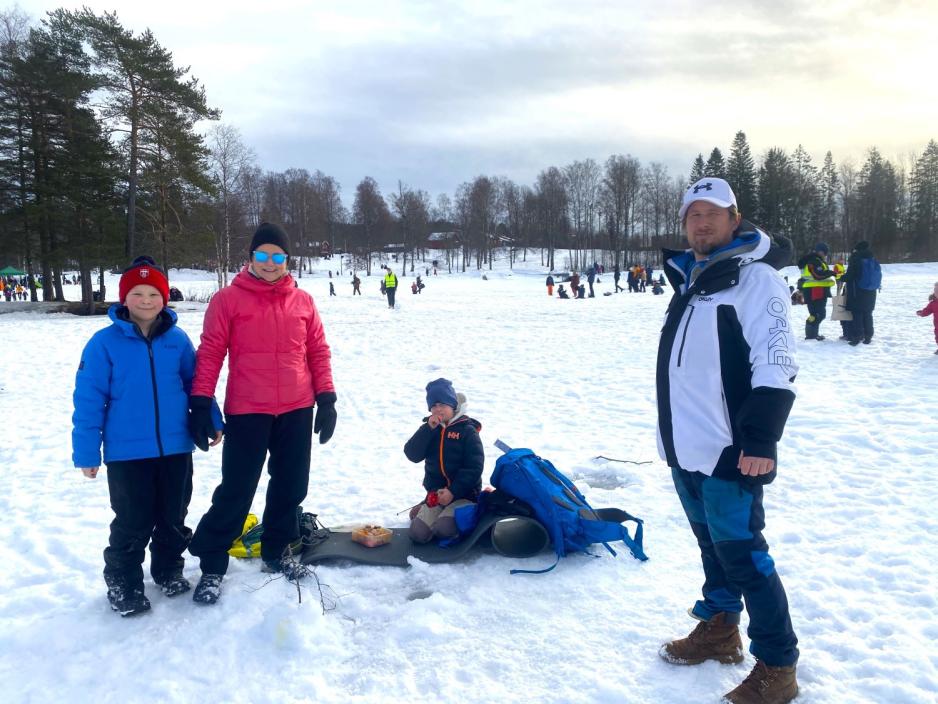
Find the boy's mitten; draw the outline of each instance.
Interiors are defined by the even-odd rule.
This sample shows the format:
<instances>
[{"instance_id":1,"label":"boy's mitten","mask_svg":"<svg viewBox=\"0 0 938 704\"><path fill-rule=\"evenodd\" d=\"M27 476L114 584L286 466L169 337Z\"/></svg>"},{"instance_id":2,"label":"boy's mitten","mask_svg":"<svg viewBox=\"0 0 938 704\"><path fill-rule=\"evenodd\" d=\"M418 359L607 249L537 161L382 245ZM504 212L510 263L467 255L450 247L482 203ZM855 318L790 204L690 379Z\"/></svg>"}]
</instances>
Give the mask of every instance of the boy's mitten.
<instances>
[{"instance_id":1,"label":"boy's mitten","mask_svg":"<svg viewBox=\"0 0 938 704\"><path fill-rule=\"evenodd\" d=\"M317 395L316 400L317 409L315 415L313 432L319 435L319 440L320 444L325 444L332 436L335 429L337 418L337 413L335 409L335 404L338 396L333 392L325 392Z\"/></svg>"},{"instance_id":2,"label":"boy's mitten","mask_svg":"<svg viewBox=\"0 0 938 704\"><path fill-rule=\"evenodd\" d=\"M215 437L216 432L211 414L212 398L201 396L191 396L189 402L190 413L188 422L190 434L197 447L204 452L209 450L209 441Z\"/></svg>"}]
</instances>

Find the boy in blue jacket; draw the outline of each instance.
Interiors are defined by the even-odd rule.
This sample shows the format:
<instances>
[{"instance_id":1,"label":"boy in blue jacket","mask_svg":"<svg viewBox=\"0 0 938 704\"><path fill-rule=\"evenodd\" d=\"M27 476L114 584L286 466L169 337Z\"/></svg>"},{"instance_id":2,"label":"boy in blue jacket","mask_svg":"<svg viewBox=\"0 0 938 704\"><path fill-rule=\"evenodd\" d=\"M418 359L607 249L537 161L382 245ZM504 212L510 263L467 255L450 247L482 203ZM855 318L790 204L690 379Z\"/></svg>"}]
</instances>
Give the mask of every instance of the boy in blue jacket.
<instances>
[{"instance_id":1,"label":"boy in blue jacket","mask_svg":"<svg viewBox=\"0 0 938 704\"><path fill-rule=\"evenodd\" d=\"M143 587L143 563L148 542L151 550L150 574L166 596L172 597L190 590L190 583L183 577L183 554L192 535L184 523L192 491L192 453L194 445L188 429L188 398L195 362L194 347L185 332L176 326L177 314L166 308L169 292L167 278L150 257L138 257L120 278L119 301L108 310L113 324L95 333L85 346L76 377L72 436L74 465L88 478L96 478L101 464L101 448L103 444L111 506L116 514L110 526L109 544L104 553L107 598L112 608L125 617L151 609ZM214 410L217 432L212 445L221 441L221 415L216 406Z\"/></svg>"}]
</instances>

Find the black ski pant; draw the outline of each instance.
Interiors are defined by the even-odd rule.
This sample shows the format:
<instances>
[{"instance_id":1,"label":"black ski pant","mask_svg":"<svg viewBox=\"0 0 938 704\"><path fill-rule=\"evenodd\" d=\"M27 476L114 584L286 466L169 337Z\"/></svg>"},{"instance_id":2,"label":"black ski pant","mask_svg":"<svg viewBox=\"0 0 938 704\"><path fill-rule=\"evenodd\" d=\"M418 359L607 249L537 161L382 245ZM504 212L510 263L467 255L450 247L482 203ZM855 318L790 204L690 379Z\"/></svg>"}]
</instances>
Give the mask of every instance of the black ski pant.
<instances>
[{"instance_id":1,"label":"black ski pant","mask_svg":"<svg viewBox=\"0 0 938 704\"><path fill-rule=\"evenodd\" d=\"M826 317L826 298L821 298L816 300L810 300L807 302L808 316L805 327L805 339L816 339L819 335L819 327L821 323Z\"/></svg>"},{"instance_id":2,"label":"black ski pant","mask_svg":"<svg viewBox=\"0 0 938 704\"><path fill-rule=\"evenodd\" d=\"M266 458L269 479L263 516L262 556L263 560L278 560L288 545L299 537L297 509L307 495L310 466L313 408L307 407L276 416L267 414L227 415L222 457L222 481L213 494L211 507L199 522L189 548L190 553L199 557L203 574L226 574L229 558L228 551L234 541L242 532L245 519L250 510Z\"/></svg>"},{"instance_id":3,"label":"black ski pant","mask_svg":"<svg viewBox=\"0 0 938 704\"><path fill-rule=\"evenodd\" d=\"M390 287L386 289L386 291L389 308L394 308L395 302L396 287Z\"/></svg>"},{"instance_id":4,"label":"black ski pant","mask_svg":"<svg viewBox=\"0 0 938 704\"><path fill-rule=\"evenodd\" d=\"M859 342L865 340L871 340L874 334L873 317L872 311L854 311L850 334L851 341Z\"/></svg>"},{"instance_id":5,"label":"black ski pant","mask_svg":"<svg viewBox=\"0 0 938 704\"><path fill-rule=\"evenodd\" d=\"M184 523L192 493L192 455L187 453L154 458L111 462L107 464L107 477L111 506L115 514L110 526L109 544L104 553L106 579L122 580L131 585L142 585L145 550L149 542L151 552L150 573L156 582L184 566L183 554L193 533Z\"/></svg>"}]
</instances>

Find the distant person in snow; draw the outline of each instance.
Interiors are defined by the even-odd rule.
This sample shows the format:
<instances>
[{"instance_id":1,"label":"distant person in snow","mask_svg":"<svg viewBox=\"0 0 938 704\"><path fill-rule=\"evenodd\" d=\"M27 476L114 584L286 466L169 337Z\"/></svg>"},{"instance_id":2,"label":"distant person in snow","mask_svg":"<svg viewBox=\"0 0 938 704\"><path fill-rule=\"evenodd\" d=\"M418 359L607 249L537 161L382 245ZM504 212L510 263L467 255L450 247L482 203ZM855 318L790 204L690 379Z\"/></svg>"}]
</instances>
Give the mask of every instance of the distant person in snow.
<instances>
[{"instance_id":1,"label":"distant person in snow","mask_svg":"<svg viewBox=\"0 0 938 704\"><path fill-rule=\"evenodd\" d=\"M579 293L580 281L580 275L577 273L573 273L570 278L570 289L573 294L574 298L578 297Z\"/></svg>"},{"instance_id":2,"label":"distant person in snow","mask_svg":"<svg viewBox=\"0 0 938 704\"><path fill-rule=\"evenodd\" d=\"M830 290L835 284L835 272L828 265L826 260L830 252L829 246L823 242L818 242L811 251L799 260L798 265L801 269L801 287L808 309L808 316L805 326L805 340L814 339L820 341L825 339L819 332L820 323L826 318L826 303L831 294Z\"/></svg>"},{"instance_id":3,"label":"distant person in snow","mask_svg":"<svg viewBox=\"0 0 938 704\"><path fill-rule=\"evenodd\" d=\"M595 265L587 271L587 279L589 287L589 298L595 298L594 288L594 284L596 277L596 267Z\"/></svg>"},{"instance_id":4,"label":"distant person in snow","mask_svg":"<svg viewBox=\"0 0 938 704\"><path fill-rule=\"evenodd\" d=\"M329 295L330 297L335 296L337 295L335 291L334 284L331 280L329 283Z\"/></svg>"},{"instance_id":5,"label":"distant person in snow","mask_svg":"<svg viewBox=\"0 0 938 704\"><path fill-rule=\"evenodd\" d=\"M744 603L749 615L750 650L757 660L751 675L723 699L733 703L787 703L797 696L796 665L799 653L785 592L761 532L764 528L763 487L776 477L776 448L795 398L793 381L798 369L791 329L789 292L778 270L790 262L791 244L786 238L772 237L741 218L733 191L724 179L705 177L686 190L679 214L690 248L685 251L665 250L665 268L674 291L660 337L657 367L658 438L660 455L670 465L674 485L700 549L704 572L703 599L696 602L689 613L700 622L688 637L667 642L660 650L661 658L674 665L694 665L709 660L739 664L744 659L738 626Z\"/></svg>"},{"instance_id":6,"label":"distant person in snow","mask_svg":"<svg viewBox=\"0 0 938 704\"><path fill-rule=\"evenodd\" d=\"M457 509L476 502L481 491L481 478L484 462L484 451L479 435L481 424L466 414L466 398L462 393L457 394L449 380L440 377L426 385L426 402L430 414L404 446L404 453L411 462L424 462L423 487L427 493L425 500L411 510L409 535L415 543L426 543L439 538L452 538L458 535L455 513Z\"/></svg>"},{"instance_id":7,"label":"distant person in snow","mask_svg":"<svg viewBox=\"0 0 938 704\"><path fill-rule=\"evenodd\" d=\"M869 242L861 241L856 244L849 258L847 268L843 277L846 295L846 307L854 316L848 328L850 346L856 346L861 343L870 344L874 335L873 314L876 303L877 291L881 285L881 267L871 251Z\"/></svg>"},{"instance_id":8,"label":"distant person in snow","mask_svg":"<svg viewBox=\"0 0 938 704\"><path fill-rule=\"evenodd\" d=\"M310 294L298 287L287 269L290 247L286 232L276 224L261 223L250 242L248 263L234 278L231 285L214 294L206 310L190 400L192 432L197 444L204 443L209 428L207 415L225 357L229 361L225 403L226 437L223 449L220 485L215 489L210 509L201 519L188 549L201 560L202 577L192 596L197 603L214 604L220 596L222 580L228 566L230 545L241 533L246 515L251 507L265 461L269 477L263 516L262 569L295 580L306 574L290 557L300 536L297 509L307 494L313 433L322 445L332 437L337 419L330 350L318 311Z\"/></svg>"},{"instance_id":9,"label":"distant person in snow","mask_svg":"<svg viewBox=\"0 0 938 704\"><path fill-rule=\"evenodd\" d=\"M352 281L353 289L353 295L361 295L360 287L361 281L359 277L355 274Z\"/></svg>"},{"instance_id":10,"label":"distant person in snow","mask_svg":"<svg viewBox=\"0 0 938 704\"><path fill-rule=\"evenodd\" d=\"M922 309L917 311L917 315L921 317L933 316L934 331L936 344L938 344L938 282L936 282L934 286L933 292L929 297L929 303ZM938 354L938 349L936 349L935 354Z\"/></svg>"},{"instance_id":11,"label":"distant person in snow","mask_svg":"<svg viewBox=\"0 0 938 704\"><path fill-rule=\"evenodd\" d=\"M569 296L567 292L564 288L563 284L561 284L558 289L558 297L561 299L569 299Z\"/></svg>"},{"instance_id":12,"label":"distant person in snow","mask_svg":"<svg viewBox=\"0 0 938 704\"><path fill-rule=\"evenodd\" d=\"M396 276L392 271L390 267L384 266L385 274L383 279L384 289L387 296L389 308L393 309L395 306L395 296L398 283L398 280Z\"/></svg>"},{"instance_id":13,"label":"distant person in snow","mask_svg":"<svg viewBox=\"0 0 938 704\"><path fill-rule=\"evenodd\" d=\"M553 296L554 279L551 272L547 275L546 282L547 292L548 296Z\"/></svg>"},{"instance_id":14,"label":"distant person in snow","mask_svg":"<svg viewBox=\"0 0 938 704\"><path fill-rule=\"evenodd\" d=\"M615 293L618 293L620 291L626 290L619 285L621 276L621 272L619 267L617 264L614 269L614 273Z\"/></svg>"},{"instance_id":15,"label":"distant person in snow","mask_svg":"<svg viewBox=\"0 0 938 704\"><path fill-rule=\"evenodd\" d=\"M188 426L188 394L195 365L195 351L187 334L177 324L177 315L167 307L169 292L167 278L150 257L138 257L119 279L119 302L109 308L110 325L94 334L83 350L75 382L72 442L74 464L87 477L96 478L101 464L102 441L111 506L114 512L108 546L104 552L104 575L110 607L125 617L151 609L143 584L143 564L148 543L151 551L150 574L166 596L173 597L190 590L190 583L183 577L184 553L192 533L184 524L192 491L192 453L195 447ZM205 448L221 441L221 414L217 407L208 404L208 433Z\"/></svg>"}]
</instances>

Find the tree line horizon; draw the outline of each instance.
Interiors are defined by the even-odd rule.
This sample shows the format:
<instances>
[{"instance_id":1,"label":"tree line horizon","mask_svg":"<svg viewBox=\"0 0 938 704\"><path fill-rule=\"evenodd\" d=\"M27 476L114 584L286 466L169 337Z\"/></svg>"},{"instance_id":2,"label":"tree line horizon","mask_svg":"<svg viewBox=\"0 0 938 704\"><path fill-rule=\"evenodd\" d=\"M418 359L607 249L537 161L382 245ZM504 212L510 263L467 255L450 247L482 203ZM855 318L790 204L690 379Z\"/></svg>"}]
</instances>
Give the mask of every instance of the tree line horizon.
<instances>
[{"instance_id":1,"label":"tree line horizon","mask_svg":"<svg viewBox=\"0 0 938 704\"><path fill-rule=\"evenodd\" d=\"M356 184L349 208L342 201L342 184L320 170L264 171L234 125L220 123L221 112L207 104L204 88L148 30L136 33L123 27L116 14L54 9L36 26L18 9L0 11L0 259L41 277L42 300L63 300L61 272L76 269L82 274L82 300L92 303L95 270L103 291L105 270L124 266L140 253L152 254L163 267L196 267L215 271L219 287L226 285L234 267L244 261L251 234L262 221L279 222L293 239L292 265L300 277L324 251L350 253L354 269L370 274L373 260L390 244L401 253L404 272L425 254L430 232L458 232L458 239L439 256L450 270L491 267L495 251L507 249L510 263L540 249L540 263L548 269L584 267L596 260L611 266L657 261L660 247L683 247L684 240L677 214L685 188L702 176L724 177L733 187L743 216L771 233L791 238L797 256L818 241L828 242L835 253L847 254L860 239L869 242L882 261L938 260L938 144L934 139L907 163L894 163L871 146L858 167L851 158L836 164L829 150L818 166L800 143L793 151L771 146L756 161L742 130L737 131L727 152L717 146L692 158L688 173L674 175L659 161L643 164L631 154L612 154L602 163L590 158L544 168L529 186L502 176L480 175L435 198L399 181L393 193L385 194L369 175ZM570 250L566 261L555 261L556 250ZM205 121L212 123L203 136L196 128Z\"/></svg>"}]
</instances>

